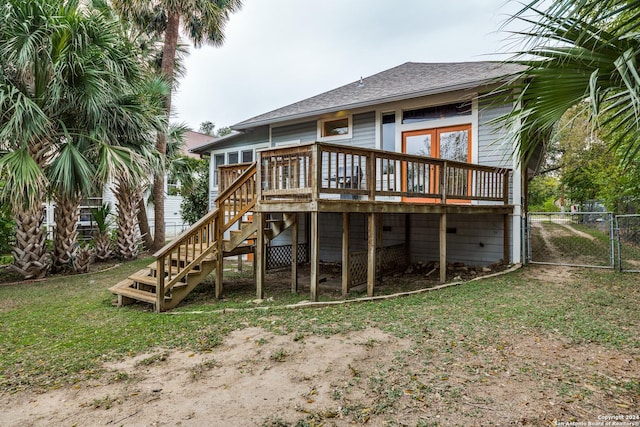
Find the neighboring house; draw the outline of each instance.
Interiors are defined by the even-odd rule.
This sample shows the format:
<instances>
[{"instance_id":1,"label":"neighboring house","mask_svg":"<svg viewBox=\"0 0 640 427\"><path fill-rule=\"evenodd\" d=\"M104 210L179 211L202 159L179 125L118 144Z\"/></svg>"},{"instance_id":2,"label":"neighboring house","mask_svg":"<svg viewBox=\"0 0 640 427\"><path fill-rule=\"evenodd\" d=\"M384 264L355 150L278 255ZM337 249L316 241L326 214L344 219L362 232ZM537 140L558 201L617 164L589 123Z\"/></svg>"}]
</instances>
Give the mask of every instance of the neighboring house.
<instances>
[{"instance_id":1,"label":"neighboring house","mask_svg":"<svg viewBox=\"0 0 640 427\"><path fill-rule=\"evenodd\" d=\"M217 270L216 295L222 294L223 257L213 255L222 251L225 257L255 251L257 295L261 297L268 258L280 258L284 265L292 264L292 289L297 289L296 259L311 262L311 300L318 300L319 262L342 263L342 293L346 294L353 284L366 282L368 294L373 296L376 277L387 268L418 262L438 262L441 281L445 281L448 263L463 263L470 266L522 262L524 249L522 220L525 203L527 169L515 155L514 139L495 119L511 111L512 105L500 105L487 94L522 70L519 66L490 62L414 63L410 62L335 89L232 125L234 132L191 151L210 155L210 213L201 220L189 238L158 255L157 268L169 268L169 275L178 278L167 283L163 279L148 292L159 290L157 296L131 296L130 289L142 289L141 282L132 277L125 293L119 293L122 305L136 299L154 302L158 311L173 307L198 283L194 278L173 289L188 272L166 263L189 247L200 255L191 262L184 261L185 270L199 264L198 275ZM209 236L209 243L195 247L196 236Z\"/></svg>"},{"instance_id":2,"label":"neighboring house","mask_svg":"<svg viewBox=\"0 0 640 427\"><path fill-rule=\"evenodd\" d=\"M78 230L81 237L87 238L91 238L95 224L92 221L91 208L99 207L103 203L109 203L112 205L114 214L117 203L113 190L113 184L108 182L100 196L84 199L81 204L78 225ZM165 224L166 236L169 238L174 237L189 226L182 221L181 210L182 197L170 189L177 187L177 183L171 182L165 178ZM201 145L208 143L215 138L212 136L188 130L185 134L184 145L181 150L184 155L195 158L201 157L191 151ZM48 202L46 208L45 225L47 228L50 239L53 235L55 222L54 220L54 202ZM152 204L147 204L147 214L152 231L155 225L154 222L154 208Z\"/></svg>"}]
</instances>

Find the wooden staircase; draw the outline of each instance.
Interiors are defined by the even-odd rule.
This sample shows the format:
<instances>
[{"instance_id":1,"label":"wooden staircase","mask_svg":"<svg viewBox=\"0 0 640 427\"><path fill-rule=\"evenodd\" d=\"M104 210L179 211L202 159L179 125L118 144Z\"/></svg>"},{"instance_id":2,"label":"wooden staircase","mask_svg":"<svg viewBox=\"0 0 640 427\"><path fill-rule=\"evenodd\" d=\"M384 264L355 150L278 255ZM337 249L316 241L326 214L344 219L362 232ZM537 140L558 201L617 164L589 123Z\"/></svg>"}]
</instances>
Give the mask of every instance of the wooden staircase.
<instances>
[{"instance_id":1,"label":"wooden staircase","mask_svg":"<svg viewBox=\"0 0 640 427\"><path fill-rule=\"evenodd\" d=\"M216 201L216 209L208 213L191 227L154 254L156 261L143 270L138 271L109 289L113 294L117 295L117 305L120 307L138 302L151 304L156 312L170 310L179 304L192 290L206 279L212 272L216 271L216 297L220 298L222 291L222 280L223 258L255 252L254 244L258 227L251 214L256 202L256 167L255 162L243 171L226 189L221 192ZM267 220L267 225L263 232L266 239L270 240L295 223L297 216L293 214L285 214L280 217Z\"/></svg>"}]
</instances>

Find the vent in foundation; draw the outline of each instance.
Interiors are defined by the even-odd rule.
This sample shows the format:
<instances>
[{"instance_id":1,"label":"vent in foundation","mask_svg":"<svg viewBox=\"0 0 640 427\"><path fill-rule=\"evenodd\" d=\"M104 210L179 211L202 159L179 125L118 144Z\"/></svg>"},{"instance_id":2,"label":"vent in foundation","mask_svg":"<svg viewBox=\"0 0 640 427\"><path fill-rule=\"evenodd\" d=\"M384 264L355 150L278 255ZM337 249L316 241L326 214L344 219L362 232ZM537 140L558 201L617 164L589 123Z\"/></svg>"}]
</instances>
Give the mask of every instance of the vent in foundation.
<instances>
[{"instance_id":1,"label":"vent in foundation","mask_svg":"<svg viewBox=\"0 0 640 427\"><path fill-rule=\"evenodd\" d=\"M449 234L457 234L457 228L448 227L446 230L446 233Z\"/></svg>"}]
</instances>

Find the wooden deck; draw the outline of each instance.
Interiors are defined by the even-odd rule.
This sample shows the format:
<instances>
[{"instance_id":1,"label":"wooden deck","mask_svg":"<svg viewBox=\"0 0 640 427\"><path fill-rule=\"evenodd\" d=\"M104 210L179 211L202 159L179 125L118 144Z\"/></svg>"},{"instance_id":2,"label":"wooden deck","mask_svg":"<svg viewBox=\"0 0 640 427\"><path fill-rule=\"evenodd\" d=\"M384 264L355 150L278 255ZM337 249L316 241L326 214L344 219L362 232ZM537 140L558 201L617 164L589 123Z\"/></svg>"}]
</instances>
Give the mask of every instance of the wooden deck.
<instances>
[{"instance_id":1,"label":"wooden deck","mask_svg":"<svg viewBox=\"0 0 640 427\"><path fill-rule=\"evenodd\" d=\"M348 293L350 213L367 213L367 248L368 255L367 278L367 293L373 296L376 270L376 251L380 249L381 224L380 215L387 213L426 213L439 215L440 279L445 282L447 265L446 252L447 214L496 214L504 216L504 262L509 260L509 216L514 211L508 200L512 170L426 157L316 142L309 144L261 150L258 154L257 167L257 193L255 210L258 221L262 221L265 215L276 212L299 213L310 213L311 300L316 302L318 295L320 247L319 213L328 212L342 213L343 236L342 245L343 293ZM263 263L256 267L257 296L261 299L264 279L264 241L259 232L255 257ZM297 281L294 264L292 264L292 283ZM292 245L297 246L297 231L294 230ZM240 172L229 169L231 178ZM220 183L232 180L222 176Z\"/></svg>"},{"instance_id":2,"label":"wooden deck","mask_svg":"<svg viewBox=\"0 0 640 427\"><path fill-rule=\"evenodd\" d=\"M308 220L311 274L310 281L310 300L318 301L320 246L319 215L327 212L342 213L342 290L345 297L349 290L351 214L359 213L367 215L367 293L372 297L376 280L377 254L381 253L382 215L393 213L416 214L438 214L439 256L441 282L446 279L447 214L495 214L504 216L504 261L508 263L509 231L509 217L513 210L509 202L510 170L425 157L315 142L316 143L258 151L257 162L219 167L220 192L216 202L216 208L155 254L156 262L111 288L118 297L119 306L138 301L154 304L156 312L171 309L212 272L216 273L216 298L222 295L224 258L254 251L257 298L263 298L264 293L267 244L286 229L291 229L291 289L296 293L298 288L298 214L305 213Z\"/></svg>"}]
</instances>

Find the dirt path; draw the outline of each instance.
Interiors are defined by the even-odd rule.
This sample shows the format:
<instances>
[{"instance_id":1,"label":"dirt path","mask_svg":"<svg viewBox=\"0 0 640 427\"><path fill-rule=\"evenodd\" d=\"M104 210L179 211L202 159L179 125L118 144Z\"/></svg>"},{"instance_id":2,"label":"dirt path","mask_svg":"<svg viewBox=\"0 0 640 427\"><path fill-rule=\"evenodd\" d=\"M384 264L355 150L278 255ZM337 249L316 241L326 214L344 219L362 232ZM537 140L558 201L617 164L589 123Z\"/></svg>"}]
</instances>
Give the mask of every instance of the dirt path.
<instances>
[{"instance_id":1,"label":"dirt path","mask_svg":"<svg viewBox=\"0 0 640 427\"><path fill-rule=\"evenodd\" d=\"M633 398L613 400L598 382L640 377L640 361L628 355L593 345L574 346L558 339L528 334L500 338L495 346L467 348L463 337L442 336L440 331L430 331L424 346L445 346L432 353L415 347L409 339L399 339L372 328L342 336L323 337L277 336L256 327L235 331L210 354L159 351L106 366L109 371L101 380L88 381L42 394L19 393L0 397L3 426L257 426L320 425L330 426L371 425L553 425L552 420L597 420L598 414L630 413L637 403Z\"/></svg>"}]
</instances>

